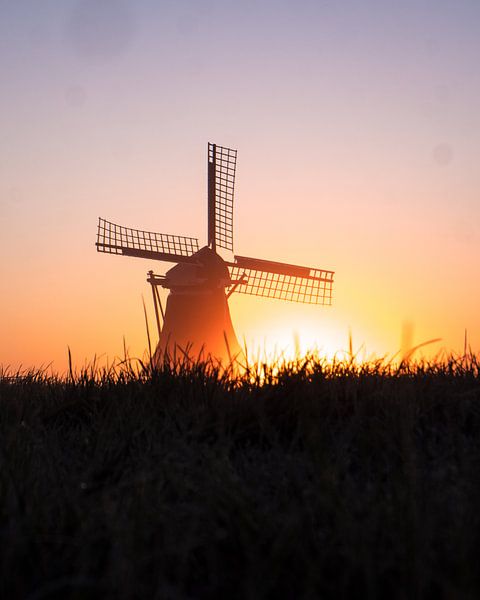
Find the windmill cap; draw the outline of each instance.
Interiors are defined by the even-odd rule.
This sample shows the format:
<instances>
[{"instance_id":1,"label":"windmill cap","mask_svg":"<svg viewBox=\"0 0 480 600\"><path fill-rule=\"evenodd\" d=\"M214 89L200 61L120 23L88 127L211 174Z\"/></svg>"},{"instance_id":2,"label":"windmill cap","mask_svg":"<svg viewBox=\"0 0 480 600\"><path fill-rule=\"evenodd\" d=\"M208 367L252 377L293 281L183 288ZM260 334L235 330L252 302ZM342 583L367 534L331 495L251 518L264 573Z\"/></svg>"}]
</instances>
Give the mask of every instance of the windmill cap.
<instances>
[{"instance_id":1,"label":"windmill cap","mask_svg":"<svg viewBox=\"0 0 480 600\"><path fill-rule=\"evenodd\" d=\"M230 281L230 276L228 268L224 260L213 250L210 247L206 246L191 255L191 259L195 260L197 263L179 263L166 272L165 277L171 288L177 285L207 285L212 284L215 288L220 284L225 285L229 285Z\"/></svg>"}]
</instances>

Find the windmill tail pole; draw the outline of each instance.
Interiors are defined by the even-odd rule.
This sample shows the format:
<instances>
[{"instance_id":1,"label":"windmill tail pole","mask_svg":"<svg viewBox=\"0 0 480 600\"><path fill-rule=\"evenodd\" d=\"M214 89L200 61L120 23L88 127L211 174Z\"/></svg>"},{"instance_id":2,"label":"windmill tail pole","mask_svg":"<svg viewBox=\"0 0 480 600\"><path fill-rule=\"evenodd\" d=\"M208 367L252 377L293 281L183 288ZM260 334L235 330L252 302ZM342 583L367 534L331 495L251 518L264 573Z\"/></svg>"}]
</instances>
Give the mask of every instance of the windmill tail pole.
<instances>
[{"instance_id":1,"label":"windmill tail pole","mask_svg":"<svg viewBox=\"0 0 480 600\"><path fill-rule=\"evenodd\" d=\"M149 357L149 361L151 364L152 354L150 335L147 312L144 299L142 294L142 301L143 307L146 326L147 337L148 345Z\"/></svg>"},{"instance_id":2,"label":"windmill tail pole","mask_svg":"<svg viewBox=\"0 0 480 600\"><path fill-rule=\"evenodd\" d=\"M150 282L152 291L153 301L155 313L158 335L160 340L161 330L162 328L160 323L159 310L159 304L162 315L163 320L164 316L162 305L161 307L160 299L158 295L158 291L153 279L153 271L149 271L148 274L149 276L148 281Z\"/></svg>"}]
</instances>

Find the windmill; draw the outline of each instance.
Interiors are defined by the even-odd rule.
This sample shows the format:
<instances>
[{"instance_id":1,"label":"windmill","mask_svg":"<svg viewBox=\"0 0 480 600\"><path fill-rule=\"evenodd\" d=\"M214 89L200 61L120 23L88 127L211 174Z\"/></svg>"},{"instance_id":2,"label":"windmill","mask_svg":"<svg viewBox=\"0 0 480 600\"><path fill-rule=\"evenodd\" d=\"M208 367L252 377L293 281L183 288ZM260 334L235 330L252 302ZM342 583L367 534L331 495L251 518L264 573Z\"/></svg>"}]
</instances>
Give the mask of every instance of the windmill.
<instances>
[{"instance_id":1,"label":"windmill","mask_svg":"<svg viewBox=\"0 0 480 600\"><path fill-rule=\"evenodd\" d=\"M216 358L226 364L242 354L235 334L227 301L234 292L295 302L330 306L332 299L333 271L235 255L232 260L224 260L216 250L221 248L233 254L233 204L237 151L211 143L208 146L208 244L200 249L197 238L157 233L123 227L99 217L96 246L99 252L157 260L177 264L160 276L149 270L147 279L152 290L159 340L153 359L154 365L170 357L179 357L186 354L192 358ZM169 290L165 311L160 298L159 287Z\"/></svg>"}]
</instances>

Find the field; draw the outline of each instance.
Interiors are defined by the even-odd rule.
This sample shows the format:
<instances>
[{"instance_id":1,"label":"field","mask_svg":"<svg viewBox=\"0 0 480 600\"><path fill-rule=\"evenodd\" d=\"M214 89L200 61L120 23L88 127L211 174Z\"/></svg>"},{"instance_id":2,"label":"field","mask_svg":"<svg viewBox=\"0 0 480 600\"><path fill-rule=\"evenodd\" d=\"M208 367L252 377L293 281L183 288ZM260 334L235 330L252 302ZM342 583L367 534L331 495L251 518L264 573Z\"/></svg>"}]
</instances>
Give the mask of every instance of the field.
<instances>
[{"instance_id":1,"label":"field","mask_svg":"<svg viewBox=\"0 0 480 600\"><path fill-rule=\"evenodd\" d=\"M396 367L382 362L326 364L311 357L273 369L260 365L238 378L230 378L203 364L173 372L168 366L155 372L126 365L107 370L89 369L61 378L39 372L12 374L4 371L0 377L0 594L3 598L58 599L70 598L247 599L264 598L471 599L480 597L480 362L475 356Z\"/></svg>"}]
</instances>

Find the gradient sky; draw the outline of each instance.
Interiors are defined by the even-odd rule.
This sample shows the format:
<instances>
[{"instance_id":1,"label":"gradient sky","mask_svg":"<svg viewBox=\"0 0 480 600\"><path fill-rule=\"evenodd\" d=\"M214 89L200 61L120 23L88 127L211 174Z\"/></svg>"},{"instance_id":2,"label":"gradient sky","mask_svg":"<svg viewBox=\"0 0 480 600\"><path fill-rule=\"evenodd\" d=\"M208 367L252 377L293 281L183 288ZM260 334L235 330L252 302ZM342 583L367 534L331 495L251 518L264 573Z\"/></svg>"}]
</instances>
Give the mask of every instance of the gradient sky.
<instances>
[{"instance_id":1,"label":"gradient sky","mask_svg":"<svg viewBox=\"0 0 480 600\"><path fill-rule=\"evenodd\" d=\"M0 364L65 368L68 344L78 365L98 355L111 358L122 353L124 335L131 354L140 357L146 345L141 294L152 312L145 272L169 266L138 259L97 254L94 247L97 216L142 229L206 238L206 143L211 141L238 149L235 219L236 253L336 270L335 299L331 308L296 305L235 295L230 306L239 339L281 349L291 345L296 331L302 346L315 344L329 352L346 347L350 327L355 349L364 344L368 354L392 354L400 349L402 326L413 324L412 344L439 337L443 340L429 349L463 349L465 327L473 350L480 348L480 115L480 4L477 0L431 1L195 0L0 0Z\"/></svg>"}]
</instances>

